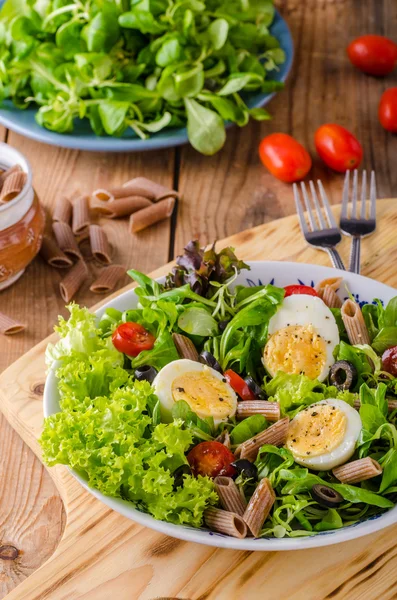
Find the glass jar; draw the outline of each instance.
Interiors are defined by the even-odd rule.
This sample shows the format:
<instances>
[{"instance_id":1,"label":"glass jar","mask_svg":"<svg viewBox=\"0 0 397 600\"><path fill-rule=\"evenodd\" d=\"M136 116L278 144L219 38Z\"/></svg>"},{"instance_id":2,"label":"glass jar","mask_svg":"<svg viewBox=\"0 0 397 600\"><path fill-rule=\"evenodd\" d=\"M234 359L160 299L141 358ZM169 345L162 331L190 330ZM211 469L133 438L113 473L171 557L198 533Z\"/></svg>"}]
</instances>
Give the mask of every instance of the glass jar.
<instances>
[{"instance_id":1,"label":"glass jar","mask_svg":"<svg viewBox=\"0 0 397 600\"><path fill-rule=\"evenodd\" d=\"M39 251L41 246L45 222L45 215L32 186L32 174L30 166L26 158L15 149L5 143L0 143L0 168L5 170L18 163L27 176L26 182L20 194L10 201L4 204L0 204L0 290L12 285L23 273L28 264L32 261Z\"/></svg>"}]
</instances>

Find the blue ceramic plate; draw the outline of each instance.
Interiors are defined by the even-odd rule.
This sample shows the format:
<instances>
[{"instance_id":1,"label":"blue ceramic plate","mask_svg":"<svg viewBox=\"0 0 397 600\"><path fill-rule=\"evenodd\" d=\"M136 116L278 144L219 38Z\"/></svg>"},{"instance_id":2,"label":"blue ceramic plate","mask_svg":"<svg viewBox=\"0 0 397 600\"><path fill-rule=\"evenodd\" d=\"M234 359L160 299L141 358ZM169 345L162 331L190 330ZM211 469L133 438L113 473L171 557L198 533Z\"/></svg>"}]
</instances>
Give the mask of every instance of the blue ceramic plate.
<instances>
[{"instance_id":1,"label":"blue ceramic plate","mask_svg":"<svg viewBox=\"0 0 397 600\"><path fill-rule=\"evenodd\" d=\"M186 128L168 129L153 135L148 139L142 140L135 135L133 131L126 132L122 138L106 137L98 137L92 131L88 121L77 121L74 132L70 134L61 134L47 130L38 125L35 120L36 109L32 108L25 110L17 109L11 101L5 101L0 110L0 124L19 134L37 141L57 146L81 150L114 152L141 151L177 146L188 142ZM285 20L276 12L275 19L269 31L279 40L281 48L285 51L286 60L279 70L269 74L269 78L279 81L284 81L287 77L292 65L294 51L291 33ZM247 102L250 108L259 107L268 103L275 94L252 94ZM0 0L0 7L5 1Z\"/></svg>"}]
</instances>

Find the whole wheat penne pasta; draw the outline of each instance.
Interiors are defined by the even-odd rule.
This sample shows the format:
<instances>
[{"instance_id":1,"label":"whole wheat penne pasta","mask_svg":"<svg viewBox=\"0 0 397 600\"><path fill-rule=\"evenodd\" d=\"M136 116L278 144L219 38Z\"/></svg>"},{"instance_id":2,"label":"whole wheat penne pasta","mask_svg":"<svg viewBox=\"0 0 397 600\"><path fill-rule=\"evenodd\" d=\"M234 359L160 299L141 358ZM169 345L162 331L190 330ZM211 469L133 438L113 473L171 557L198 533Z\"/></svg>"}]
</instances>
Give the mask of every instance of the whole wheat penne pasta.
<instances>
[{"instance_id":1,"label":"whole wheat penne pasta","mask_svg":"<svg viewBox=\"0 0 397 600\"><path fill-rule=\"evenodd\" d=\"M124 266L120 265L111 265L102 269L97 279L92 283L90 287L90 291L101 294L102 293L107 293L115 289L120 280L124 277L126 271Z\"/></svg>"},{"instance_id":2,"label":"whole wheat penne pasta","mask_svg":"<svg viewBox=\"0 0 397 600\"><path fill-rule=\"evenodd\" d=\"M94 259L91 248L91 244L89 235L87 235L79 240L78 243L78 247L82 257L83 257L84 261L87 262L91 261Z\"/></svg>"},{"instance_id":3,"label":"whole wheat penne pasta","mask_svg":"<svg viewBox=\"0 0 397 600\"><path fill-rule=\"evenodd\" d=\"M336 293L340 287L343 280L341 277L331 277L333 278L328 278L321 281L319 283L315 285L315 289L317 292L321 292L323 290L328 286L332 288Z\"/></svg>"},{"instance_id":4,"label":"whole wheat penne pasta","mask_svg":"<svg viewBox=\"0 0 397 600\"><path fill-rule=\"evenodd\" d=\"M204 512L204 521L208 528L227 535L241 539L246 537L247 533L247 527L244 521L240 515L227 511L211 507L206 509Z\"/></svg>"},{"instance_id":5,"label":"whole wheat penne pasta","mask_svg":"<svg viewBox=\"0 0 397 600\"><path fill-rule=\"evenodd\" d=\"M251 460L255 460L260 449L265 444L270 444L276 446L280 446L284 444L286 440L289 426L289 417L285 417L276 422L271 426L257 435L244 442L238 446L235 452L235 456Z\"/></svg>"},{"instance_id":6,"label":"whole wheat penne pasta","mask_svg":"<svg viewBox=\"0 0 397 600\"><path fill-rule=\"evenodd\" d=\"M93 204L92 207L96 212L106 217L111 219L128 216L137 211L153 205L151 201L141 196L129 196L124 198L116 199L112 201L99 203L98 201Z\"/></svg>"},{"instance_id":7,"label":"whole wheat penne pasta","mask_svg":"<svg viewBox=\"0 0 397 600\"><path fill-rule=\"evenodd\" d=\"M18 164L16 164L11 167L7 169L0 174L0 190L1 190L7 178L11 175L16 172L21 172L22 170L21 166Z\"/></svg>"},{"instance_id":8,"label":"whole wheat penne pasta","mask_svg":"<svg viewBox=\"0 0 397 600\"><path fill-rule=\"evenodd\" d=\"M82 233L89 227L90 223L89 207L88 200L88 196L83 195L77 197L73 204L72 229L74 234L78 235Z\"/></svg>"},{"instance_id":9,"label":"whole wheat penne pasta","mask_svg":"<svg viewBox=\"0 0 397 600\"><path fill-rule=\"evenodd\" d=\"M133 234L146 228L171 216L175 205L175 198L171 197L161 201L149 207L143 209L132 214L130 218L130 230Z\"/></svg>"},{"instance_id":10,"label":"whole wheat penne pasta","mask_svg":"<svg viewBox=\"0 0 397 600\"><path fill-rule=\"evenodd\" d=\"M79 260L67 274L60 283L60 290L61 296L66 303L70 302L70 301L74 296L86 280L88 275L88 269L86 265L83 260Z\"/></svg>"},{"instance_id":11,"label":"whole wheat penne pasta","mask_svg":"<svg viewBox=\"0 0 397 600\"><path fill-rule=\"evenodd\" d=\"M388 408L388 412L392 412L397 409L397 400L393 399L387 398ZM354 400L354 404L353 404L355 409L359 410L361 403L359 398L357 398Z\"/></svg>"},{"instance_id":12,"label":"whole wheat penne pasta","mask_svg":"<svg viewBox=\"0 0 397 600\"><path fill-rule=\"evenodd\" d=\"M63 252L68 256L79 259L81 258L81 254L76 240L71 229L70 225L64 222L53 222L52 227L58 245Z\"/></svg>"},{"instance_id":13,"label":"whole wheat penne pasta","mask_svg":"<svg viewBox=\"0 0 397 600\"><path fill-rule=\"evenodd\" d=\"M71 259L60 249L58 245L53 238L48 236L44 236L43 239L40 251L40 254L45 261L50 265L57 268L66 268L71 267L73 263Z\"/></svg>"},{"instance_id":14,"label":"whole wheat penne pasta","mask_svg":"<svg viewBox=\"0 0 397 600\"><path fill-rule=\"evenodd\" d=\"M343 304L341 310L341 316L347 332L349 340L352 345L361 344L370 344L370 339L369 335L360 306L355 302L348 298Z\"/></svg>"},{"instance_id":15,"label":"whole wheat penne pasta","mask_svg":"<svg viewBox=\"0 0 397 600\"><path fill-rule=\"evenodd\" d=\"M25 172L21 171L13 171L5 180L0 193L0 201L4 203L9 202L18 196L24 187L26 182L27 176Z\"/></svg>"},{"instance_id":16,"label":"whole wheat penne pasta","mask_svg":"<svg viewBox=\"0 0 397 600\"><path fill-rule=\"evenodd\" d=\"M173 333L172 336L175 346L180 357L181 358L189 359L195 361L199 361L199 356L193 342L187 337L181 334Z\"/></svg>"},{"instance_id":17,"label":"whole wheat penne pasta","mask_svg":"<svg viewBox=\"0 0 397 600\"><path fill-rule=\"evenodd\" d=\"M73 207L68 197L63 195L57 198L54 209L52 217L53 221L62 222L66 222L64 223L70 224L71 219L73 210Z\"/></svg>"},{"instance_id":18,"label":"whole wheat penne pasta","mask_svg":"<svg viewBox=\"0 0 397 600\"><path fill-rule=\"evenodd\" d=\"M337 467L332 470L333 475L340 481L345 484L354 484L374 477L382 474L382 467L378 462L369 457L356 460Z\"/></svg>"},{"instance_id":19,"label":"whole wheat penne pasta","mask_svg":"<svg viewBox=\"0 0 397 600\"><path fill-rule=\"evenodd\" d=\"M335 291L331 286L328 285L321 289L318 293L326 305L330 308L340 308L342 305L342 301L339 297Z\"/></svg>"},{"instance_id":20,"label":"whole wheat penne pasta","mask_svg":"<svg viewBox=\"0 0 397 600\"><path fill-rule=\"evenodd\" d=\"M227 430L226 429L214 440L223 444L226 448L230 449L231 447L231 443L230 436Z\"/></svg>"},{"instance_id":21,"label":"whole wheat penne pasta","mask_svg":"<svg viewBox=\"0 0 397 600\"><path fill-rule=\"evenodd\" d=\"M141 195L151 200L156 202L165 198L172 197L177 198L179 193L175 190L172 190L158 183L144 177L137 177L124 183L122 187L125 189L129 189L131 194L136 195Z\"/></svg>"},{"instance_id":22,"label":"whole wheat penne pasta","mask_svg":"<svg viewBox=\"0 0 397 600\"><path fill-rule=\"evenodd\" d=\"M19 333L27 327L25 325L15 320L1 312L0 313L0 333L7 335L13 335Z\"/></svg>"},{"instance_id":23,"label":"whole wheat penne pasta","mask_svg":"<svg viewBox=\"0 0 397 600\"><path fill-rule=\"evenodd\" d=\"M237 514L241 516L244 514L246 507L246 503L233 479L229 477L219 476L214 479L215 489L218 494L222 507L226 510Z\"/></svg>"},{"instance_id":24,"label":"whole wheat penne pasta","mask_svg":"<svg viewBox=\"0 0 397 600\"><path fill-rule=\"evenodd\" d=\"M242 401L238 402L237 406L236 417L239 419L243 419L256 414L262 414L268 421L275 422L280 419L280 406L278 402L272 402L265 400L250 400L246 401Z\"/></svg>"},{"instance_id":25,"label":"whole wheat penne pasta","mask_svg":"<svg viewBox=\"0 0 397 600\"><path fill-rule=\"evenodd\" d=\"M259 483L244 512L243 518L249 529L255 537L258 537L263 525L267 518L275 501L275 494L268 478L264 478Z\"/></svg>"},{"instance_id":26,"label":"whole wheat penne pasta","mask_svg":"<svg viewBox=\"0 0 397 600\"><path fill-rule=\"evenodd\" d=\"M106 234L102 227L98 225L90 225L89 230L91 249L94 259L103 264L107 265L111 263L111 248Z\"/></svg>"}]
</instances>

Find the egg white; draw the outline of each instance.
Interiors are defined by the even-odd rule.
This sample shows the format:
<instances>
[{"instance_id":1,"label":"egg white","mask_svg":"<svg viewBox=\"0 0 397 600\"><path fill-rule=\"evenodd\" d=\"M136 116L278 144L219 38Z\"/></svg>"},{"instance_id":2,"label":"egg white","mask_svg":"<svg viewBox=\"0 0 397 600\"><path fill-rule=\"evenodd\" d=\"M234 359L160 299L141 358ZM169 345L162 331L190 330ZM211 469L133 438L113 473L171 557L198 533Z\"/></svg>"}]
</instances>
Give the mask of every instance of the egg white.
<instances>
[{"instance_id":1,"label":"egg white","mask_svg":"<svg viewBox=\"0 0 397 600\"><path fill-rule=\"evenodd\" d=\"M347 419L347 423L346 430L341 441L337 447L330 451L325 449L327 442L326 436L323 437L324 444L324 451L321 455L304 457L294 454L293 449L289 447L294 457L295 462L311 469L320 471L332 469L347 462L353 454L362 428L362 423L358 412L351 406L342 400L330 398L313 404L297 414L291 422L290 427L294 424L301 421L318 406L326 404L334 407L344 413ZM298 435L304 436L304 427Z\"/></svg>"}]
</instances>

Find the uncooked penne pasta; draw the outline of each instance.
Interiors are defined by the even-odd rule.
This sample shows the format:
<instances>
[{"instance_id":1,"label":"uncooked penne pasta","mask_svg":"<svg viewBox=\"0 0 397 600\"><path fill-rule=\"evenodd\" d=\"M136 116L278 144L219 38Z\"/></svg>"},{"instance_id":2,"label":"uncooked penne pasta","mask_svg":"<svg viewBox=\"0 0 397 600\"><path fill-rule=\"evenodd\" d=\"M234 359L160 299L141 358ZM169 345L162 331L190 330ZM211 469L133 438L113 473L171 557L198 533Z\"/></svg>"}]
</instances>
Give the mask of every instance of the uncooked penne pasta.
<instances>
[{"instance_id":1,"label":"uncooked penne pasta","mask_svg":"<svg viewBox=\"0 0 397 600\"><path fill-rule=\"evenodd\" d=\"M111 263L111 248L106 234L102 227L98 225L90 225L89 230L91 249L93 257L99 262L103 264L107 265Z\"/></svg>"},{"instance_id":2,"label":"uncooked penne pasta","mask_svg":"<svg viewBox=\"0 0 397 600\"><path fill-rule=\"evenodd\" d=\"M71 300L86 280L88 275L88 269L86 265L83 260L79 260L67 274L64 278L60 283L60 292L63 299L67 304Z\"/></svg>"},{"instance_id":3,"label":"uncooked penne pasta","mask_svg":"<svg viewBox=\"0 0 397 600\"><path fill-rule=\"evenodd\" d=\"M89 234L88 234L84 236L77 242L79 250L85 262L88 262L93 260L94 258L92 253L90 239Z\"/></svg>"},{"instance_id":4,"label":"uncooked penne pasta","mask_svg":"<svg viewBox=\"0 0 397 600\"><path fill-rule=\"evenodd\" d=\"M1 312L0 313L0 333L7 335L13 335L19 333L27 327L25 325L15 320Z\"/></svg>"},{"instance_id":5,"label":"uncooked penne pasta","mask_svg":"<svg viewBox=\"0 0 397 600\"><path fill-rule=\"evenodd\" d=\"M370 339L367 327L364 320L360 306L355 302L348 298L343 304L341 310L341 316L347 332L349 340L352 345L361 344L370 344Z\"/></svg>"},{"instance_id":6,"label":"uncooked penne pasta","mask_svg":"<svg viewBox=\"0 0 397 600\"><path fill-rule=\"evenodd\" d=\"M332 288L336 293L340 287L343 280L342 277L334 277L332 278L328 278L321 281L319 283L315 285L315 289L317 292L321 292L323 290L328 286Z\"/></svg>"},{"instance_id":7,"label":"uncooked penne pasta","mask_svg":"<svg viewBox=\"0 0 397 600\"><path fill-rule=\"evenodd\" d=\"M76 240L74 236L71 228L69 224L62 222L53 222L52 227L58 245L63 252L68 256L79 259L81 258L81 254Z\"/></svg>"},{"instance_id":8,"label":"uncooked penne pasta","mask_svg":"<svg viewBox=\"0 0 397 600\"><path fill-rule=\"evenodd\" d=\"M199 356L195 346L193 342L187 337L181 334L173 333L172 336L174 343L180 358L193 360L194 361L199 361Z\"/></svg>"},{"instance_id":9,"label":"uncooked penne pasta","mask_svg":"<svg viewBox=\"0 0 397 600\"><path fill-rule=\"evenodd\" d=\"M225 510L235 513L241 516L244 514L246 507L246 503L233 479L229 477L219 476L214 479L215 489L219 497L220 503Z\"/></svg>"},{"instance_id":10,"label":"uncooked penne pasta","mask_svg":"<svg viewBox=\"0 0 397 600\"><path fill-rule=\"evenodd\" d=\"M52 217L53 221L62 222L69 224L71 220L73 209L72 205L68 197L64 196L58 196L55 206Z\"/></svg>"},{"instance_id":11,"label":"uncooked penne pasta","mask_svg":"<svg viewBox=\"0 0 397 600\"><path fill-rule=\"evenodd\" d=\"M77 197L73 204L72 229L74 234L77 235L82 233L89 227L90 223L89 207L88 200L88 196L84 195Z\"/></svg>"},{"instance_id":12,"label":"uncooked penne pasta","mask_svg":"<svg viewBox=\"0 0 397 600\"><path fill-rule=\"evenodd\" d=\"M204 522L210 529L227 535L241 539L246 537L247 533L247 527L244 521L240 515L220 509L214 508L207 508L204 512Z\"/></svg>"},{"instance_id":13,"label":"uncooked penne pasta","mask_svg":"<svg viewBox=\"0 0 397 600\"><path fill-rule=\"evenodd\" d=\"M250 400L246 401L242 401L238 402L237 406L236 417L239 419L243 419L256 414L262 414L268 421L275 422L280 419L280 406L278 402L272 402L265 400Z\"/></svg>"},{"instance_id":14,"label":"uncooked penne pasta","mask_svg":"<svg viewBox=\"0 0 397 600\"><path fill-rule=\"evenodd\" d=\"M318 294L329 308L340 308L342 305L342 301L332 287L327 284L323 289L319 290Z\"/></svg>"},{"instance_id":15,"label":"uncooked penne pasta","mask_svg":"<svg viewBox=\"0 0 397 600\"><path fill-rule=\"evenodd\" d=\"M92 209L99 214L111 219L128 216L139 210L152 206L152 202L146 198L139 196L128 196L128 197L117 199L107 202L101 202L97 201L91 204Z\"/></svg>"},{"instance_id":16,"label":"uncooked penne pasta","mask_svg":"<svg viewBox=\"0 0 397 600\"><path fill-rule=\"evenodd\" d=\"M123 189L129 189L131 194L143 196L151 200L156 202L165 198L174 197L174 198L178 197L178 192L170 189L164 186L144 177L137 177L131 180L130 180L123 184Z\"/></svg>"},{"instance_id":17,"label":"uncooked penne pasta","mask_svg":"<svg viewBox=\"0 0 397 600\"><path fill-rule=\"evenodd\" d=\"M25 172L21 171L13 171L5 180L0 193L0 202L6 203L9 202L18 196L24 187L26 182L27 176Z\"/></svg>"},{"instance_id":18,"label":"uncooked penne pasta","mask_svg":"<svg viewBox=\"0 0 397 600\"><path fill-rule=\"evenodd\" d=\"M21 172L22 170L21 166L18 164L16 164L4 171L0 174L0 190L1 190L7 178L11 175L16 172Z\"/></svg>"},{"instance_id":19,"label":"uncooked penne pasta","mask_svg":"<svg viewBox=\"0 0 397 600\"><path fill-rule=\"evenodd\" d=\"M268 478L264 478L259 483L244 512L243 518L249 529L255 537L258 537L263 525L267 518L275 501L275 494Z\"/></svg>"},{"instance_id":20,"label":"uncooked penne pasta","mask_svg":"<svg viewBox=\"0 0 397 600\"><path fill-rule=\"evenodd\" d=\"M388 412L392 412L397 409L397 400L387 398L388 408ZM358 410L360 409L361 403L359 398L356 398L354 401L354 408Z\"/></svg>"},{"instance_id":21,"label":"uncooked penne pasta","mask_svg":"<svg viewBox=\"0 0 397 600\"><path fill-rule=\"evenodd\" d=\"M143 209L132 214L130 218L130 230L133 234L146 228L171 216L175 205L175 198L171 197L161 201L149 207Z\"/></svg>"},{"instance_id":22,"label":"uncooked penne pasta","mask_svg":"<svg viewBox=\"0 0 397 600\"><path fill-rule=\"evenodd\" d=\"M101 294L102 293L108 293L115 289L120 280L124 277L126 271L124 266L120 265L111 265L102 269L97 279L92 283L90 287L90 291Z\"/></svg>"},{"instance_id":23,"label":"uncooked penne pasta","mask_svg":"<svg viewBox=\"0 0 397 600\"><path fill-rule=\"evenodd\" d=\"M289 417L285 417L276 422L271 426L254 437L249 439L238 446L235 452L235 455L242 458L246 458L250 460L255 460L260 449L265 444L270 444L276 446L280 446L285 443L287 436L289 424Z\"/></svg>"},{"instance_id":24,"label":"uncooked penne pasta","mask_svg":"<svg viewBox=\"0 0 397 600\"><path fill-rule=\"evenodd\" d=\"M57 268L67 268L73 265L72 260L60 249L58 245L53 238L48 236L44 236L43 239L40 251L40 254L45 261L50 265Z\"/></svg>"},{"instance_id":25,"label":"uncooked penne pasta","mask_svg":"<svg viewBox=\"0 0 397 600\"><path fill-rule=\"evenodd\" d=\"M354 484L374 477L382 474L382 467L378 462L369 457L356 460L337 467L332 470L333 475L340 481L345 484Z\"/></svg>"}]
</instances>

